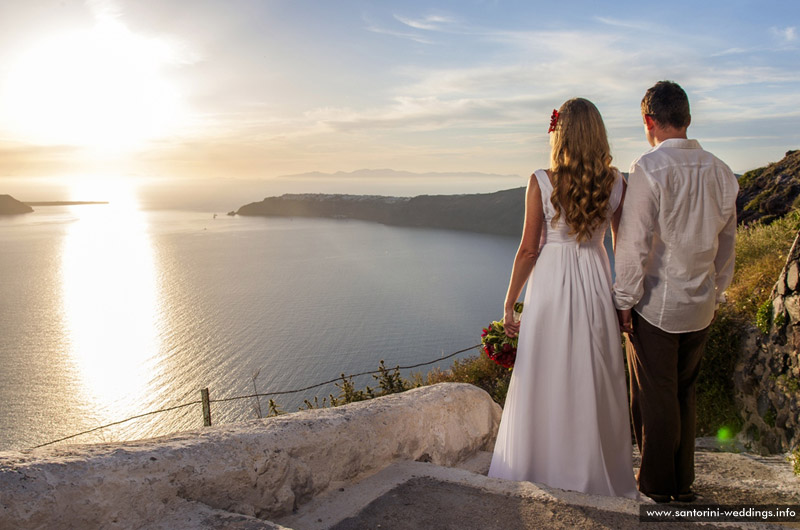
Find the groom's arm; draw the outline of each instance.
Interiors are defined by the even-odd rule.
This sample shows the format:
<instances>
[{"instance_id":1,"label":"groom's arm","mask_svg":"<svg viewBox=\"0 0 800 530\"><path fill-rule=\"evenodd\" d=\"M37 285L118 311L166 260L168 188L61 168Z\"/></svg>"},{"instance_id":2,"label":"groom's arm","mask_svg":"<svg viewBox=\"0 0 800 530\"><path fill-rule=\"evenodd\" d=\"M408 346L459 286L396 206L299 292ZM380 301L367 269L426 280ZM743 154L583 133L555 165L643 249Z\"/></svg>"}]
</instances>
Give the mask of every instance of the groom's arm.
<instances>
[{"instance_id":1,"label":"groom's arm","mask_svg":"<svg viewBox=\"0 0 800 530\"><path fill-rule=\"evenodd\" d=\"M737 223L736 212L734 209L726 224L718 236L718 248L714 263L716 272L715 280L716 288L716 302L717 306L726 301L725 292L732 280L734 271L735 261L735 240Z\"/></svg>"},{"instance_id":2,"label":"groom's arm","mask_svg":"<svg viewBox=\"0 0 800 530\"><path fill-rule=\"evenodd\" d=\"M640 301L643 295L643 288L645 264L651 248L659 207L657 188L639 165L635 164L632 168L629 177L625 203L620 222L618 238L615 251L615 269L616 277L613 296L617 309L622 311L621 318Z\"/></svg>"}]
</instances>

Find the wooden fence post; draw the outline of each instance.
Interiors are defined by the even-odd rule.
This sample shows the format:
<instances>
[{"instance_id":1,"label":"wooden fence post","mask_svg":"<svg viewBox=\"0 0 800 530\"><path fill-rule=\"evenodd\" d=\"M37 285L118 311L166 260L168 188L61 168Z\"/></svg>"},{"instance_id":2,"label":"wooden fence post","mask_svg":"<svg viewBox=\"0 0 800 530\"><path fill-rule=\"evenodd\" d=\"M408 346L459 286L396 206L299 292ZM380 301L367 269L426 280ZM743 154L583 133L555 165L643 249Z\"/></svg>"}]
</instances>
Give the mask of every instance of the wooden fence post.
<instances>
[{"instance_id":1,"label":"wooden fence post","mask_svg":"<svg viewBox=\"0 0 800 530\"><path fill-rule=\"evenodd\" d=\"M204 426L211 426L211 415L210 406L209 389L204 387L201 391L201 396L203 415Z\"/></svg>"}]
</instances>

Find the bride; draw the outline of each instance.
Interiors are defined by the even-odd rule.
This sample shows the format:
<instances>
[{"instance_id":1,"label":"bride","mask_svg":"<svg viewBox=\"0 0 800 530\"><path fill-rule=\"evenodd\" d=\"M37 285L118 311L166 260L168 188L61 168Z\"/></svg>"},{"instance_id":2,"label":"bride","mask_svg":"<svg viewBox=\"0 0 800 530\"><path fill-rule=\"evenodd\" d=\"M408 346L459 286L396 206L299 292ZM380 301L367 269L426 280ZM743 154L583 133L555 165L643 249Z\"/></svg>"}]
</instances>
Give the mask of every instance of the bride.
<instances>
[{"instance_id":1,"label":"bride","mask_svg":"<svg viewBox=\"0 0 800 530\"><path fill-rule=\"evenodd\" d=\"M597 108L588 100L577 98L565 102L551 117L551 158L549 170L536 170L528 182L523 236L514 262L504 309L504 328L509 336L519 335L517 355L488 476L541 483L554 487L602 495L639 498L632 469L632 448L620 332L611 295L612 289L609 260L603 242L609 224L615 238L627 184L613 166L604 123ZM525 304L519 323L514 320L513 307L527 281Z\"/></svg>"}]
</instances>

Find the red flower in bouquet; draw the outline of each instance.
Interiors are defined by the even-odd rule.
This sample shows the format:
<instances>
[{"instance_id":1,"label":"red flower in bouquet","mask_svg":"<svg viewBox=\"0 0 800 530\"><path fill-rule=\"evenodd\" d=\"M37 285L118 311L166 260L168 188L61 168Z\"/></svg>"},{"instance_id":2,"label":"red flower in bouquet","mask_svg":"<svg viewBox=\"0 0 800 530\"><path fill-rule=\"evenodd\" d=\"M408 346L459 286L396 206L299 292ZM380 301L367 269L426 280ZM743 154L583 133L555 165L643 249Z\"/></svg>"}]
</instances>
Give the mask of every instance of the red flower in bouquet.
<instances>
[{"instance_id":1,"label":"red flower in bouquet","mask_svg":"<svg viewBox=\"0 0 800 530\"><path fill-rule=\"evenodd\" d=\"M506 335L503 323L499 321L494 321L488 327L483 329L481 341L484 353L493 361L499 365L510 369L513 368L516 356L518 337L509 337ZM521 313L523 305L522 303L517 303L514 308L516 313Z\"/></svg>"}]
</instances>

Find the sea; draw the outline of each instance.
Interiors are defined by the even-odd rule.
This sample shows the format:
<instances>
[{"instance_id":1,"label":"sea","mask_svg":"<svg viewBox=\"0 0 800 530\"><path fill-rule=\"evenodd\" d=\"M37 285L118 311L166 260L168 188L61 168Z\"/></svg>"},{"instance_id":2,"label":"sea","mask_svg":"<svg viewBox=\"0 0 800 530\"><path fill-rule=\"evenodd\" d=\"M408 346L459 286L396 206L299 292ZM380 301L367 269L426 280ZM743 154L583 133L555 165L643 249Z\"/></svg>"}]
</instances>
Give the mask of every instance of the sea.
<instances>
[{"instance_id":1,"label":"sea","mask_svg":"<svg viewBox=\"0 0 800 530\"><path fill-rule=\"evenodd\" d=\"M453 231L396 227L351 220L227 216L195 211L155 210L105 204L37 207L35 213L0 218L0 451L28 449L46 444L115 442L163 435L203 427L201 389L208 389L213 426L265 417L270 413L270 398L281 412L294 412L310 403L322 405L341 391L333 379L377 369L382 360L388 368L428 364L400 370L404 377L450 367L454 359L477 355L482 327L500 317L518 238ZM369 373L351 379L358 389L378 384ZM286 393L328 381L322 386L300 392Z\"/></svg>"},{"instance_id":2,"label":"sea","mask_svg":"<svg viewBox=\"0 0 800 530\"><path fill-rule=\"evenodd\" d=\"M450 367L453 358L436 361L454 352L469 349L454 358L476 355L482 327L502 316L502 304L518 240L514 238L453 231L406 228L349 220L225 216L193 211L149 211L108 205L37 206L34 213L0 218L0 450L22 450L71 436L61 443L92 443L136 439L203 427L201 388L210 391L212 424L225 424L268 415L270 397L282 412L295 412L308 400L318 404L341 391L333 382L304 392L257 398L228 399L260 393L283 392L378 368L381 359L388 368L437 361L424 367L403 370L403 376ZM378 385L370 374L352 379L358 388ZM174 407L170 412L148 413Z\"/></svg>"}]
</instances>

